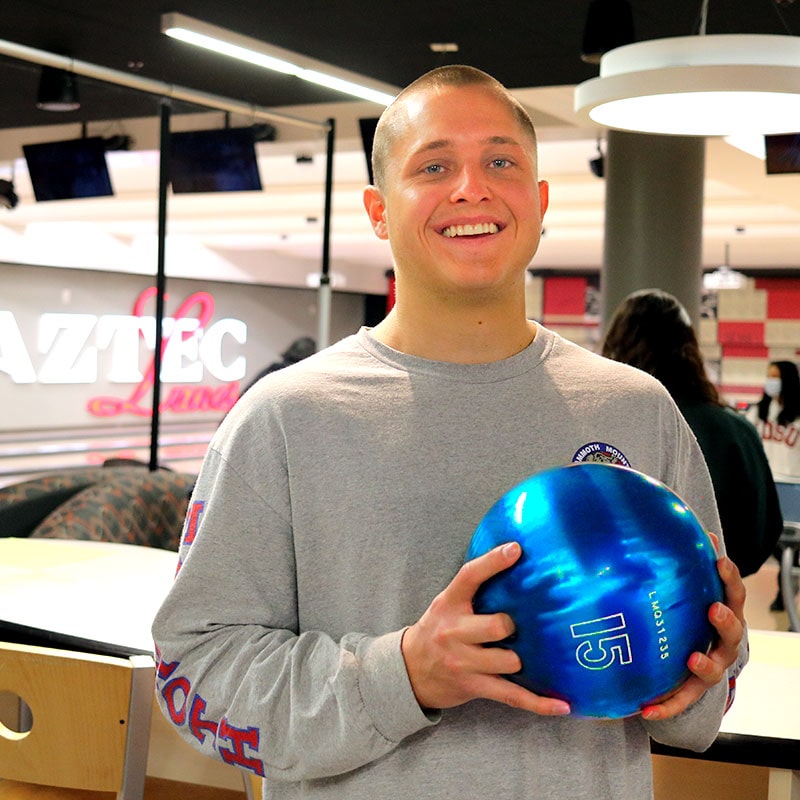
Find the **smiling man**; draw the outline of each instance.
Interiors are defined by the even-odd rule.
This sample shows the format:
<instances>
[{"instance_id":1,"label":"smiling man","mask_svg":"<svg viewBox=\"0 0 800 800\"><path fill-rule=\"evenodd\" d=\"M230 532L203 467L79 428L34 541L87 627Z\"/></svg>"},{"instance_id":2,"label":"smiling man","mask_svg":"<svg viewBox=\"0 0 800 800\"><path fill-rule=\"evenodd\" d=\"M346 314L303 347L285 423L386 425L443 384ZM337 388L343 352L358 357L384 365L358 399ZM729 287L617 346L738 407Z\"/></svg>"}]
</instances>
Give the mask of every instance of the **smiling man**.
<instances>
[{"instance_id":1,"label":"smiling man","mask_svg":"<svg viewBox=\"0 0 800 800\"><path fill-rule=\"evenodd\" d=\"M499 88L487 89L487 85L441 85L427 93L412 87L384 113L376 130L374 156L376 186L365 190L365 206L377 236L390 240L395 262L399 308L374 331L377 339L404 352L438 360L471 363L501 359L518 352L533 339L535 327L524 318L524 273L537 249L548 198L548 183L537 180L536 135L527 113ZM417 332L419 341L400 341Z\"/></svg>"},{"instance_id":2,"label":"smiling man","mask_svg":"<svg viewBox=\"0 0 800 800\"><path fill-rule=\"evenodd\" d=\"M514 632L507 615L475 615L471 601L481 583L516 562L520 546L512 542L462 565L473 530L488 509L504 492L535 472L600 453L663 481L690 505L710 532L721 533L710 478L694 438L664 388L648 375L589 353L525 318L524 273L536 251L548 200L547 183L538 179L535 130L526 112L497 81L472 67L452 66L432 71L408 87L385 112L377 128L373 158L376 185L366 189L363 202L377 236L389 240L395 260L397 302L383 321L259 382L228 415L211 444L193 495L181 546L181 570L153 626L160 659L157 691L162 710L184 736L205 752L265 776L265 797L404 800L501 797L505 800L580 798L646 800L652 796L649 739L702 751L716 735L735 675L745 661L743 583L730 560L719 558L727 599L708 610L720 637L710 652L689 657L690 677L675 695L624 720L575 719L564 701L535 695L503 677L521 669L517 655L495 644Z\"/></svg>"}]
</instances>

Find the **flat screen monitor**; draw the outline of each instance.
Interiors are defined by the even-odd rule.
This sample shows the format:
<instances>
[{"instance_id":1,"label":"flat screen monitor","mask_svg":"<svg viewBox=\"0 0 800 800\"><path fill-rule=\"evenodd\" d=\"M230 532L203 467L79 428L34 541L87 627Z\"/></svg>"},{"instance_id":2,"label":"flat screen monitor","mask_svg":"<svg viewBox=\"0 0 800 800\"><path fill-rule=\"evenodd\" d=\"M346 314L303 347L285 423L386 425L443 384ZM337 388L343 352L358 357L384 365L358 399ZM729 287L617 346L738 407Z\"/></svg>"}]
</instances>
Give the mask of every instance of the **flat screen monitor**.
<instances>
[{"instance_id":1,"label":"flat screen monitor","mask_svg":"<svg viewBox=\"0 0 800 800\"><path fill-rule=\"evenodd\" d=\"M369 183L374 184L374 179L372 167L372 152L375 130L378 122L378 118L361 118L359 121L360 133L367 166Z\"/></svg>"},{"instance_id":2,"label":"flat screen monitor","mask_svg":"<svg viewBox=\"0 0 800 800\"><path fill-rule=\"evenodd\" d=\"M170 137L170 181L174 193L193 193L247 191L260 191L262 187L255 149L255 133L253 127L244 127L172 133Z\"/></svg>"},{"instance_id":3,"label":"flat screen monitor","mask_svg":"<svg viewBox=\"0 0 800 800\"><path fill-rule=\"evenodd\" d=\"M74 140L23 145L23 150L36 201L44 201L96 197L114 195L105 156L105 145L102 137L88 137Z\"/></svg>"},{"instance_id":4,"label":"flat screen monitor","mask_svg":"<svg viewBox=\"0 0 800 800\"><path fill-rule=\"evenodd\" d=\"M767 174L800 173L800 133L791 133L787 134L765 135L766 170Z\"/></svg>"}]
</instances>

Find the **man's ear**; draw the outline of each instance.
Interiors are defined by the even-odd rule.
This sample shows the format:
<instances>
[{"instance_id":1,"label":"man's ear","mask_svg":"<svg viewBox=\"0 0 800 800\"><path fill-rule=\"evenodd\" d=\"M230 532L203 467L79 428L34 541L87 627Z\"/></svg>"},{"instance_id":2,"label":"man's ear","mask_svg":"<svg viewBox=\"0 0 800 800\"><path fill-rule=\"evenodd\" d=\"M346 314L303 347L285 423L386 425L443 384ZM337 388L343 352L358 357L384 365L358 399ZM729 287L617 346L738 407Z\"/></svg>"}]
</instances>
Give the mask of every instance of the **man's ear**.
<instances>
[{"instance_id":1,"label":"man's ear","mask_svg":"<svg viewBox=\"0 0 800 800\"><path fill-rule=\"evenodd\" d=\"M549 183L545 180L541 180L539 183L540 207L540 213L543 218L549 204Z\"/></svg>"},{"instance_id":2,"label":"man's ear","mask_svg":"<svg viewBox=\"0 0 800 800\"><path fill-rule=\"evenodd\" d=\"M374 232L379 239L388 240L388 233L386 219L386 206L380 191L375 187L370 185L365 188L363 198L364 205Z\"/></svg>"}]
</instances>

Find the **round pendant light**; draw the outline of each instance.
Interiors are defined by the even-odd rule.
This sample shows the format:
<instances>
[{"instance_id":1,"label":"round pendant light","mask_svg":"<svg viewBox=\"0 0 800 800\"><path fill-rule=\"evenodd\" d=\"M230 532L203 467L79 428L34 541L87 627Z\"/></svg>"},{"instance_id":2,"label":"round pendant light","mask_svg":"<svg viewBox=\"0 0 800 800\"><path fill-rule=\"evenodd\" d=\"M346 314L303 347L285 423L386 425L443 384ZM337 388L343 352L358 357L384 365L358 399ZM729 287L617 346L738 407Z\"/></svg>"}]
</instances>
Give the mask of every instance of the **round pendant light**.
<instances>
[{"instance_id":1,"label":"round pendant light","mask_svg":"<svg viewBox=\"0 0 800 800\"><path fill-rule=\"evenodd\" d=\"M575 90L575 110L579 115L609 128L650 133L695 136L722 136L745 132L763 134L800 132L800 37L756 34L702 35L651 40L621 46L602 55L599 77L580 83Z\"/></svg>"}]
</instances>

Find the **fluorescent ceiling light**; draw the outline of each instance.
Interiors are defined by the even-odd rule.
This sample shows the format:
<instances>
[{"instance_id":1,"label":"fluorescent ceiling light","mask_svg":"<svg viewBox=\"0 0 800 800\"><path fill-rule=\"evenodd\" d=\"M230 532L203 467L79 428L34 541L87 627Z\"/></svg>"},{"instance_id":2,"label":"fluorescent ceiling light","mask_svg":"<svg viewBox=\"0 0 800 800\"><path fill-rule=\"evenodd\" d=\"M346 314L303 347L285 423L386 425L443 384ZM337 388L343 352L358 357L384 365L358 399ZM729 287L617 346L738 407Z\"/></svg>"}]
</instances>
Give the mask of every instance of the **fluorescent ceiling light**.
<instances>
[{"instance_id":1,"label":"fluorescent ceiling light","mask_svg":"<svg viewBox=\"0 0 800 800\"><path fill-rule=\"evenodd\" d=\"M701 35L644 41L615 48L602 56L599 77L580 83L575 91L575 112L607 127L649 133L700 136L725 136L737 133L786 133L800 131L800 36L734 34L730 35Z\"/></svg>"},{"instance_id":2,"label":"fluorescent ceiling light","mask_svg":"<svg viewBox=\"0 0 800 800\"><path fill-rule=\"evenodd\" d=\"M390 104L398 92L397 88L352 72L301 55L178 13L162 14L162 32L173 38L261 67L296 77L309 82L385 106Z\"/></svg>"}]
</instances>

